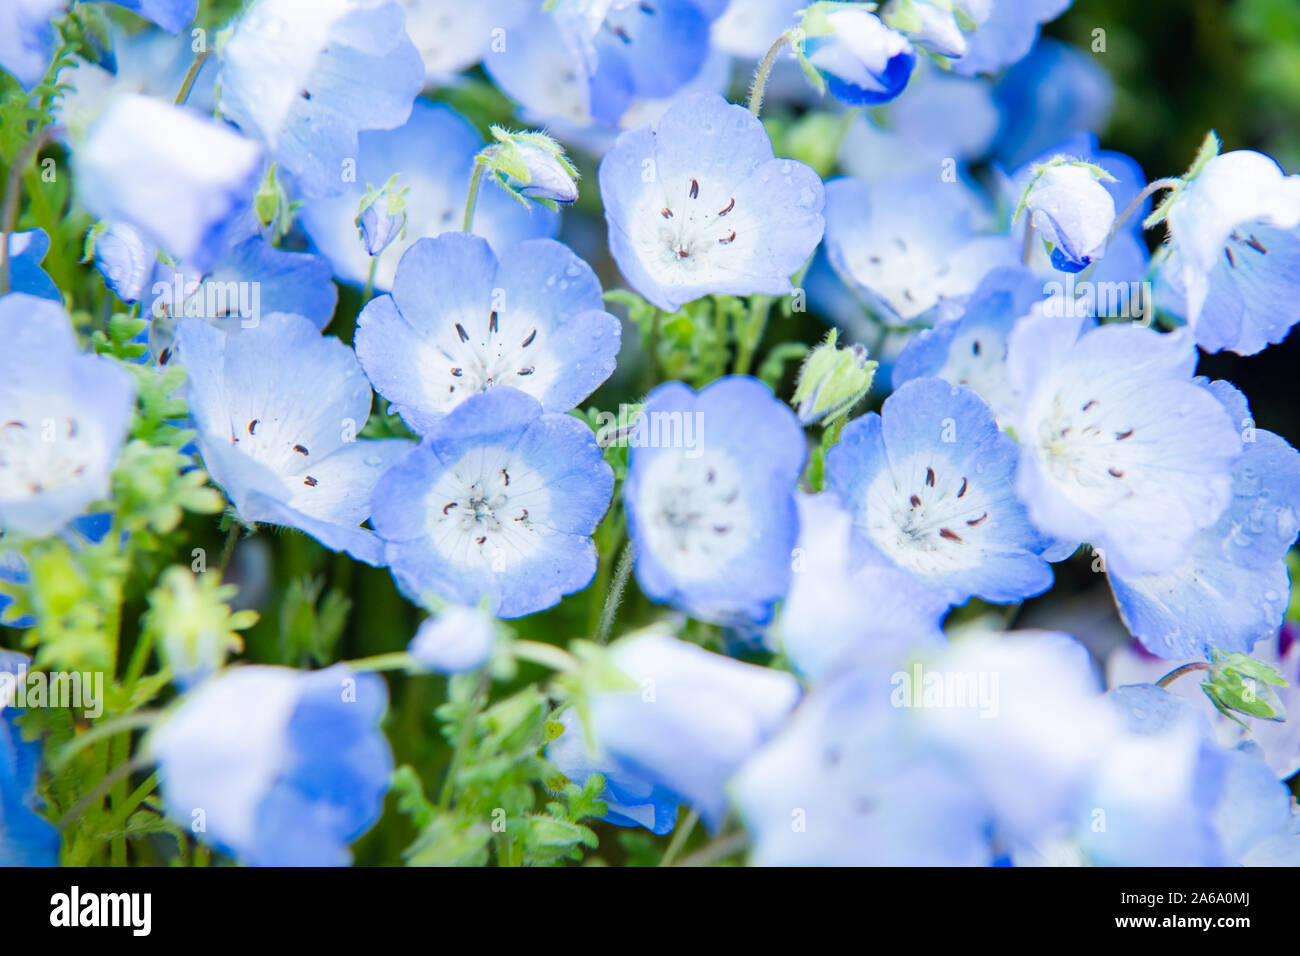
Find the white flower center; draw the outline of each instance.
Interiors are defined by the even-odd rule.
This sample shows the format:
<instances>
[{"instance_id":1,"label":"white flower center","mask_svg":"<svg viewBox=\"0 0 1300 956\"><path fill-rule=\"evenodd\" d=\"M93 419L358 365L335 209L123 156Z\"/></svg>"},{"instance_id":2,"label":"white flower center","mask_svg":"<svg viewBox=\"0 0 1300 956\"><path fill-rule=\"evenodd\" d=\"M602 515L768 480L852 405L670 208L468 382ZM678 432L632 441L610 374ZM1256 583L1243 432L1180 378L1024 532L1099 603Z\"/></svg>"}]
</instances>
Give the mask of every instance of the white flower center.
<instances>
[{"instance_id":1,"label":"white flower center","mask_svg":"<svg viewBox=\"0 0 1300 956\"><path fill-rule=\"evenodd\" d=\"M979 473L983 468L976 463L972 473L960 472L941 459L932 462L916 457L897 468L883 470L872 482L865 495L865 507L858 521L875 544L899 566L924 577L972 568L984 561L987 541L997 521L988 492L983 488Z\"/></svg>"},{"instance_id":2,"label":"white flower center","mask_svg":"<svg viewBox=\"0 0 1300 956\"><path fill-rule=\"evenodd\" d=\"M19 417L0 423L0 499L11 501L29 500L44 492L53 491L76 482L99 457L102 451L102 443L97 436L88 433L73 414L56 417Z\"/></svg>"},{"instance_id":3,"label":"white flower center","mask_svg":"<svg viewBox=\"0 0 1300 956\"><path fill-rule=\"evenodd\" d=\"M1095 383L1082 383L1084 387L1068 385L1060 389L1036 409L1037 413L1031 417L1033 432L1025 437L1036 442L1040 459L1051 477L1075 503L1089 511L1111 507L1138 492L1136 486L1142 479L1140 458L1142 443L1126 405L1106 395L1107 389L1097 388Z\"/></svg>"},{"instance_id":4,"label":"white flower center","mask_svg":"<svg viewBox=\"0 0 1300 956\"><path fill-rule=\"evenodd\" d=\"M726 565L751 544L755 533L749 505L742 491L742 474L732 461L717 455L688 458L682 455L659 454L645 474L641 484L638 512L642 517L650 551L669 566L676 577L688 580L711 579L722 573Z\"/></svg>"},{"instance_id":5,"label":"white flower center","mask_svg":"<svg viewBox=\"0 0 1300 956\"><path fill-rule=\"evenodd\" d=\"M737 257L724 254L740 247L750 248L755 234L746 210L737 206L733 187L697 175L684 177L664 185L662 191L648 190L638 209L637 220L647 224L635 238L641 260L656 280L665 283L702 282L728 271L726 262Z\"/></svg>"},{"instance_id":6,"label":"white flower center","mask_svg":"<svg viewBox=\"0 0 1300 956\"><path fill-rule=\"evenodd\" d=\"M494 447L474 450L444 472L426 498L428 513L428 533L436 549L454 564L500 572L529 558L542 547L543 539L556 532L547 523L552 492L541 474L516 459L511 449Z\"/></svg>"}]
</instances>

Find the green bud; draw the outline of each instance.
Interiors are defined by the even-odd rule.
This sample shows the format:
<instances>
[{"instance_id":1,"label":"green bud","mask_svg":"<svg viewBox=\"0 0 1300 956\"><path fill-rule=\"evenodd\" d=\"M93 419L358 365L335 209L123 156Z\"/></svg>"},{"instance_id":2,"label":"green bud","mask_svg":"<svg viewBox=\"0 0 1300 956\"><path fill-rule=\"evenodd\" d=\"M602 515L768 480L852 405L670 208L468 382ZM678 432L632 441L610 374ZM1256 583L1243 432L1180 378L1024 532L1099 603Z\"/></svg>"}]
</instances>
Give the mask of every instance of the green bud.
<instances>
[{"instance_id":1,"label":"green bud","mask_svg":"<svg viewBox=\"0 0 1300 956\"><path fill-rule=\"evenodd\" d=\"M184 567L174 566L165 571L156 587L149 594L149 609L144 618L145 627L156 636L160 653L175 674L186 677L195 677L213 673L224 665L227 654L242 650L242 640L236 632L252 626L258 619L256 612L249 610L232 612L226 602L239 590L235 585L222 584L219 575L203 573L197 576Z\"/></svg>"},{"instance_id":2,"label":"green bud","mask_svg":"<svg viewBox=\"0 0 1300 956\"><path fill-rule=\"evenodd\" d=\"M824 342L810 352L802 367L792 401L801 422L807 425L823 420L829 422L845 415L864 398L870 389L878 363L868 360L866 348L858 344L842 349L837 344L837 331L832 329Z\"/></svg>"},{"instance_id":3,"label":"green bud","mask_svg":"<svg viewBox=\"0 0 1300 956\"><path fill-rule=\"evenodd\" d=\"M1212 664L1208 679L1201 684L1202 688L1218 710L1227 716L1242 723L1235 713L1240 713L1266 720L1282 721L1286 719L1285 707L1274 688L1288 683L1275 668L1241 653L1224 654L1216 650L1212 654Z\"/></svg>"}]
</instances>

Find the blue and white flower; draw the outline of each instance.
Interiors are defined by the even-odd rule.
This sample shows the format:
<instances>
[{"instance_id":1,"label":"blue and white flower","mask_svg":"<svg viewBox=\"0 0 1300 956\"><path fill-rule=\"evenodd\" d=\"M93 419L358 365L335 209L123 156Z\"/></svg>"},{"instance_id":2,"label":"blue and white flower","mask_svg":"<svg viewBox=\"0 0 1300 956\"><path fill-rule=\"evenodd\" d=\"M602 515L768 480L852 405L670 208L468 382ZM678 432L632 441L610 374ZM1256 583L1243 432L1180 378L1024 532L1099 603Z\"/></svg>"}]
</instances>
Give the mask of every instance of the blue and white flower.
<instances>
[{"instance_id":1,"label":"blue and white flower","mask_svg":"<svg viewBox=\"0 0 1300 956\"><path fill-rule=\"evenodd\" d=\"M836 99L854 106L873 105L890 101L899 95L907 85L916 62L916 51L904 35L886 26L877 15L866 8L840 4L812 4L803 21L803 27L807 35L803 50L807 60L824 79L830 92Z\"/></svg>"},{"instance_id":2,"label":"blue and white flower","mask_svg":"<svg viewBox=\"0 0 1300 956\"><path fill-rule=\"evenodd\" d=\"M321 671L303 672L281 667L249 666L231 669L199 686L145 739L148 752L157 761L160 783L168 815L238 861L257 866L336 866L351 863L350 845L380 817L393 768L392 750L378 727L387 705L387 687L378 675L354 673L342 664Z\"/></svg>"},{"instance_id":3,"label":"blue and white flower","mask_svg":"<svg viewBox=\"0 0 1300 956\"><path fill-rule=\"evenodd\" d=\"M24 740L16 719L22 713L11 696L15 681L26 677L31 659L17 652L0 649L0 867L54 866L58 864L60 838L53 826L36 812L39 804L36 792L37 774L41 751L40 742Z\"/></svg>"},{"instance_id":4,"label":"blue and white flower","mask_svg":"<svg viewBox=\"0 0 1300 956\"><path fill-rule=\"evenodd\" d=\"M629 689L593 691L590 696L591 729L600 748L646 781L677 796L697 810L707 826L716 831L725 816L728 803L726 785L737 769L780 727L801 696L798 683L790 674L733 660L657 631L631 635L611 646L612 664L636 685Z\"/></svg>"},{"instance_id":5,"label":"blue and white flower","mask_svg":"<svg viewBox=\"0 0 1300 956\"><path fill-rule=\"evenodd\" d=\"M798 672L813 681L821 681L850 667L897 663L912 648L940 646L945 641L939 625L950 606L945 598L905 571L879 563L865 564L852 547L852 517L831 493L797 494L800 530L792 562L793 576L778 619L779 646Z\"/></svg>"},{"instance_id":6,"label":"blue and white flower","mask_svg":"<svg viewBox=\"0 0 1300 956\"><path fill-rule=\"evenodd\" d=\"M432 603L436 598L475 606L487 598L491 613L502 618L522 617L552 606L564 596L584 589L594 577L598 558L591 536L608 507L613 487L613 470L604 461L590 429L574 416L546 412L536 399L513 388L501 387L468 398L428 430L419 446L384 475L375 488L370 521L385 543L384 559L404 592L417 603Z\"/></svg>"},{"instance_id":7,"label":"blue and white flower","mask_svg":"<svg viewBox=\"0 0 1300 956\"><path fill-rule=\"evenodd\" d=\"M989 841L992 811L967 774L942 751L907 733L906 711L891 705L892 684L889 670L856 669L816 687L781 731L744 765L730 786L736 804L754 843L749 863L756 866L929 865L989 865L993 857Z\"/></svg>"},{"instance_id":8,"label":"blue and white flower","mask_svg":"<svg viewBox=\"0 0 1300 956\"><path fill-rule=\"evenodd\" d=\"M131 223L150 242L199 270L210 268L221 254L224 229L229 219L250 201L263 164L260 149L228 126L186 109L141 96L128 94L115 99L100 118L91 125L84 140L73 144L73 156L79 200L101 219Z\"/></svg>"},{"instance_id":9,"label":"blue and white flower","mask_svg":"<svg viewBox=\"0 0 1300 956\"><path fill-rule=\"evenodd\" d=\"M826 482L852 515L857 546L871 559L895 565L943 595L950 604L961 604L974 595L995 602L1017 601L1046 591L1054 575L1042 554L1051 543L1033 527L1015 491L1017 449L1015 441L998 430L991 408L971 389L935 378L918 378L905 383L887 399L880 414L872 413L850 422L826 457Z\"/></svg>"},{"instance_id":10,"label":"blue and white flower","mask_svg":"<svg viewBox=\"0 0 1300 956\"><path fill-rule=\"evenodd\" d=\"M792 291L790 277L809 257L822 236L823 186L813 169L794 160L776 159L764 126L750 112L715 95L693 95L679 99L660 119L655 129L644 127L622 134L601 161L598 177L608 225L610 250L626 280L644 297L667 312L706 294L785 294Z\"/></svg>"},{"instance_id":11,"label":"blue and white flower","mask_svg":"<svg viewBox=\"0 0 1300 956\"><path fill-rule=\"evenodd\" d=\"M48 251L50 243L48 235L42 229L34 229L23 232L13 233L6 237L0 232L0 242L7 239L9 258L9 292L20 292L62 303L62 295L52 279L41 267L41 263Z\"/></svg>"},{"instance_id":12,"label":"blue and white flower","mask_svg":"<svg viewBox=\"0 0 1300 956\"><path fill-rule=\"evenodd\" d=\"M359 240L355 221L367 184L379 187L397 173L406 192L406 229L375 263L374 289L391 290L400 256L419 239L461 229L468 185L476 155L485 143L466 119L444 104L433 104L420 100L415 103L410 120L396 130L363 132L360 137L356 179L338 195L307 202L299 211L299 220L318 251L330 261L339 280L359 285L366 283L373 262L365 245ZM473 221L473 231L499 250L525 240L554 236L558 229L558 213L534 205L524 206L500 188L481 188Z\"/></svg>"},{"instance_id":13,"label":"blue and white flower","mask_svg":"<svg viewBox=\"0 0 1300 956\"><path fill-rule=\"evenodd\" d=\"M382 565L382 541L361 525L370 515L372 491L383 472L413 446L402 439L357 440L371 409L372 391L353 352L335 338L323 337L307 318L286 313L264 316L256 326L225 332L199 319L183 319L176 339L176 355L188 373L189 411L198 434L197 441L207 471L226 493L240 518L247 523L260 522L298 528L333 550L341 550L368 564Z\"/></svg>"},{"instance_id":14,"label":"blue and white flower","mask_svg":"<svg viewBox=\"0 0 1300 956\"><path fill-rule=\"evenodd\" d=\"M417 433L427 434L446 414L472 396L499 386L517 389L537 399L547 412L567 412L594 391L613 372L621 334L620 321L604 310L601 288L591 268L563 245L550 239L531 240L505 250L500 261L485 239L465 233L446 233L434 239L421 239L402 256L391 293L369 301L360 315L355 339L357 355L376 389Z\"/></svg>"},{"instance_id":15,"label":"blue and white flower","mask_svg":"<svg viewBox=\"0 0 1300 956\"><path fill-rule=\"evenodd\" d=\"M14 0L7 5L6 16L8 21L4 31L0 36L0 66L16 78L25 90L29 90L43 78L53 56L56 36L51 22L64 8L67 0Z\"/></svg>"},{"instance_id":16,"label":"blue and white flower","mask_svg":"<svg viewBox=\"0 0 1300 956\"><path fill-rule=\"evenodd\" d=\"M675 826L681 798L634 770L629 768L599 747L592 753L583 727L575 709L569 708L557 717L564 731L546 747L546 756L570 782L582 786L593 773L600 773L607 783L598 798L607 804L608 811L601 819L619 827L641 826L659 835L670 832Z\"/></svg>"},{"instance_id":17,"label":"blue and white flower","mask_svg":"<svg viewBox=\"0 0 1300 956\"><path fill-rule=\"evenodd\" d=\"M425 68L426 86L436 86L452 82L455 74L478 63L492 46L505 40L505 29L522 19L536 4L535 0L494 0L490 3L467 4L460 0L400 0L406 15L406 30L421 56Z\"/></svg>"},{"instance_id":18,"label":"blue and white flower","mask_svg":"<svg viewBox=\"0 0 1300 956\"><path fill-rule=\"evenodd\" d=\"M670 603L703 620L730 623L765 623L789 584L798 524L794 494L806 455L804 438L794 413L757 379L728 375L696 393L680 382L668 382L651 391L631 438L625 494L629 537L636 552L635 574L643 592L656 602Z\"/></svg>"},{"instance_id":19,"label":"blue and white flower","mask_svg":"<svg viewBox=\"0 0 1300 956\"><path fill-rule=\"evenodd\" d=\"M112 3L139 15L153 22L171 34L177 34L193 20L198 10L198 0L107 0Z\"/></svg>"},{"instance_id":20,"label":"blue and white flower","mask_svg":"<svg viewBox=\"0 0 1300 956\"><path fill-rule=\"evenodd\" d=\"M1233 151L1208 160L1172 198L1166 212L1171 241L1168 259L1161 266L1161 275L1175 293L1174 308L1192 328L1198 345L1210 352L1226 350L1249 356L1283 340L1300 316L1300 175L1285 175L1272 159L1255 151Z\"/></svg>"},{"instance_id":21,"label":"blue and white flower","mask_svg":"<svg viewBox=\"0 0 1300 956\"><path fill-rule=\"evenodd\" d=\"M990 271L971 296L959 317L937 323L933 328L919 331L909 340L893 366L892 383L895 390L914 378L934 376L956 385L968 385L992 408L1000 426L1004 427L1010 423L1019 404L1006 367L1007 340L1016 322L1042 300L1042 283L1028 270L1019 265Z\"/></svg>"},{"instance_id":22,"label":"blue and white flower","mask_svg":"<svg viewBox=\"0 0 1300 956\"><path fill-rule=\"evenodd\" d=\"M96 268L103 277L107 287L124 303L133 304L141 300L158 263L157 247L133 226L126 222L100 223L92 230L87 240L88 251L93 255Z\"/></svg>"},{"instance_id":23,"label":"blue and white flower","mask_svg":"<svg viewBox=\"0 0 1300 956\"><path fill-rule=\"evenodd\" d=\"M658 99L675 95L702 72L709 54L709 26L726 5L720 0L563 0L549 8L535 4L531 15L510 24L498 24L505 29L501 44L490 46L483 59L484 69L500 88L523 107L527 116L542 122L560 120L581 128L596 123L616 125L638 98Z\"/></svg>"},{"instance_id":24,"label":"blue and white flower","mask_svg":"<svg viewBox=\"0 0 1300 956\"><path fill-rule=\"evenodd\" d=\"M358 135L362 130L393 129L405 123L425 80L421 57L406 34L403 8L394 0L258 0L242 13L221 51L219 108L223 116L265 143L272 158L292 175L300 191L307 197L336 195L350 182L358 152Z\"/></svg>"},{"instance_id":25,"label":"blue and white flower","mask_svg":"<svg viewBox=\"0 0 1300 956\"><path fill-rule=\"evenodd\" d=\"M480 608L450 604L422 622L407 651L423 666L440 673L453 674L472 671L482 667L490 660L496 639L496 625L494 619Z\"/></svg>"},{"instance_id":26,"label":"blue and white flower","mask_svg":"<svg viewBox=\"0 0 1300 956\"><path fill-rule=\"evenodd\" d=\"M1121 615L1130 631L1153 653L1170 659L1209 658L1211 649L1249 653L1256 642L1274 636L1280 627L1290 601L1290 585L1285 558L1300 531L1300 454L1278 435L1255 427L1245 397L1228 382L1200 382L1220 403L1244 433L1243 452L1232 469L1232 494L1227 508L1215 524L1200 531L1175 567L1161 572L1127 575L1112 571L1109 577Z\"/></svg>"},{"instance_id":27,"label":"blue and white flower","mask_svg":"<svg viewBox=\"0 0 1300 956\"><path fill-rule=\"evenodd\" d=\"M1115 203L1098 173L1109 176L1099 167L1068 159L1052 160L1035 175L1024 199L1030 225L1040 234L1048 249L1053 267L1063 272L1079 272L1105 255L1109 235L1116 218Z\"/></svg>"},{"instance_id":28,"label":"blue and white flower","mask_svg":"<svg viewBox=\"0 0 1300 956\"><path fill-rule=\"evenodd\" d=\"M129 374L110 360L81 353L69 317L58 304L19 292L0 298L0 339L6 346L0 357L0 530L18 537L40 538L54 533L96 500L107 496L116 455L125 440L135 405L135 383Z\"/></svg>"},{"instance_id":29,"label":"blue and white flower","mask_svg":"<svg viewBox=\"0 0 1300 956\"><path fill-rule=\"evenodd\" d=\"M1197 352L1185 332L1165 334L1131 324L1094 327L1090 321L1038 313L1018 322L1008 341L1008 370L1021 404L1013 426L1022 444L1015 486L1034 523L1044 533L1074 544L1087 540L1102 555L1107 568L1123 575L1172 569L1185 557L1198 532L1214 524L1231 501L1232 468L1243 447L1237 426L1214 396L1191 381Z\"/></svg>"},{"instance_id":30,"label":"blue and white flower","mask_svg":"<svg viewBox=\"0 0 1300 956\"><path fill-rule=\"evenodd\" d=\"M952 61L952 69L960 74L993 73L1023 58L1034 45L1041 24L1056 18L1070 6L1072 0L906 0L892 6L885 19L890 25L907 33L915 42Z\"/></svg>"},{"instance_id":31,"label":"blue and white flower","mask_svg":"<svg viewBox=\"0 0 1300 956\"><path fill-rule=\"evenodd\" d=\"M280 250L255 233L228 244L211 270L200 271L181 264L174 266L158 262L142 301L142 312L152 320L147 336L151 352L164 366L168 362L179 320L196 317L224 330L255 327L265 317L279 312L302 316L322 330L332 318L337 301L338 289L330 280L330 266L317 255Z\"/></svg>"},{"instance_id":32,"label":"blue and white flower","mask_svg":"<svg viewBox=\"0 0 1300 956\"><path fill-rule=\"evenodd\" d=\"M963 184L942 182L936 175L912 173L868 183L848 178L833 179L826 186L826 248L829 261L841 278L887 322L901 324L954 317L988 271L997 267L1015 265L1020 258L1013 241L1004 236L983 235L976 231L980 218L987 215L974 193Z\"/></svg>"}]
</instances>

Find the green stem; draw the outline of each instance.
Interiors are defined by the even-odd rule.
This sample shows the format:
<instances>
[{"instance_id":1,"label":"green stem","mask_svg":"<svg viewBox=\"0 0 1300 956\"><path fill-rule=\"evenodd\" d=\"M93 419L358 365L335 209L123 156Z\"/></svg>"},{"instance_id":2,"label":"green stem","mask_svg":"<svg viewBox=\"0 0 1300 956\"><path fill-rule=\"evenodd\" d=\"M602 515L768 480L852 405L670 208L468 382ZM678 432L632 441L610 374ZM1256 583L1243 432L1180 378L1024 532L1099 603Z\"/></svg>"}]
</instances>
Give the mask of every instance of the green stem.
<instances>
[{"instance_id":1,"label":"green stem","mask_svg":"<svg viewBox=\"0 0 1300 956\"><path fill-rule=\"evenodd\" d=\"M634 546L630 540L625 546L614 573L613 581L607 594L599 622L595 639L600 644L607 643L622 596L634 566L635 552Z\"/></svg>"},{"instance_id":2,"label":"green stem","mask_svg":"<svg viewBox=\"0 0 1300 956\"><path fill-rule=\"evenodd\" d=\"M766 84L777 57L790 38L789 31L781 34L769 48L760 62L753 79L748 102L748 109L756 117L760 116Z\"/></svg>"},{"instance_id":3,"label":"green stem","mask_svg":"<svg viewBox=\"0 0 1300 956\"><path fill-rule=\"evenodd\" d=\"M1204 662L1192 662L1179 667L1167 674L1155 683L1157 687L1166 688L1181 676L1191 672L1203 670L1207 671L1212 670L1212 666L1208 663Z\"/></svg>"},{"instance_id":4,"label":"green stem","mask_svg":"<svg viewBox=\"0 0 1300 956\"><path fill-rule=\"evenodd\" d=\"M59 773L75 755L90 746L128 730L146 729L152 726L163 713L158 710L149 710L123 714L97 723L85 732L66 744L63 748L50 762L51 773Z\"/></svg>"},{"instance_id":5,"label":"green stem","mask_svg":"<svg viewBox=\"0 0 1300 956\"><path fill-rule=\"evenodd\" d=\"M467 712L461 726L458 738L439 798L438 809L445 812L450 806L455 787L455 783L467 754L472 736L474 725L482 709L490 684L489 668L485 667L480 670L477 685L470 699Z\"/></svg>"},{"instance_id":6,"label":"green stem","mask_svg":"<svg viewBox=\"0 0 1300 956\"><path fill-rule=\"evenodd\" d=\"M180 88L174 100L174 104L179 106L185 104L190 94L199 73L203 66L214 53L210 49L202 52L197 55L189 68Z\"/></svg>"},{"instance_id":7,"label":"green stem","mask_svg":"<svg viewBox=\"0 0 1300 956\"><path fill-rule=\"evenodd\" d=\"M772 302L767 295L753 295L750 300L748 317L743 335L739 337L738 352L734 370L735 374L744 375L749 373L754 355L763 336L770 313Z\"/></svg>"},{"instance_id":8,"label":"green stem","mask_svg":"<svg viewBox=\"0 0 1300 956\"><path fill-rule=\"evenodd\" d=\"M375 655L344 662L351 670L358 672L375 672L397 670L413 673L421 673L425 669L408 652L402 651Z\"/></svg>"},{"instance_id":9,"label":"green stem","mask_svg":"<svg viewBox=\"0 0 1300 956\"><path fill-rule=\"evenodd\" d=\"M485 164L478 161L477 156L469 185L463 220L462 232L472 232L472 227L477 199L485 166Z\"/></svg>"},{"instance_id":10,"label":"green stem","mask_svg":"<svg viewBox=\"0 0 1300 956\"><path fill-rule=\"evenodd\" d=\"M64 132L62 127L52 126L39 131L19 150L9 168L3 203L0 207L0 296L10 292L10 271L9 240L15 228L18 211L19 182L26 166L45 145Z\"/></svg>"},{"instance_id":11,"label":"green stem","mask_svg":"<svg viewBox=\"0 0 1300 956\"><path fill-rule=\"evenodd\" d=\"M128 778L133 773L153 762L148 756L140 755L135 758L117 765L102 778L94 788L77 802L55 825L57 830L63 831L83 815L87 809L99 801L114 787Z\"/></svg>"},{"instance_id":12,"label":"green stem","mask_svg":"<svg viewBox=\"0 0 1300 956\"><path fill-rule=\"evenodd\" d=\"M219 560L217 570L218 576L223 578L242 530L242 524L237 520L233 520L228 531Z\"/></svg>"},{"instance_id":13,"label":"green stem","mask_svg":"<svg viewBox=\"0 0 1300 956\"><path fill-rule=\"evenodd\" d=\"M1183 180L1176 177L1158 179L1150 183L1140 192L1131 201L1116 218L1109 234L1108 241L1116 236L1119 230L1145 200L1158 191L1176 188L1183 184Z\"/></svg>"},{"instance_id":14,"label":"green stem","mask_svg":"<svg viewBox=\"0 0 1300 956\"><path fill-rule=\"evenodd\" d=\"M727 836L721 837L682 860L677 866L682 867L699 867L708 866L741 852L749 846L749 838L747 832L739 831Z\"/></svg>"},{"instance_id":15,"label":"green stem","mask_svg":"<svg viewBox=\"0 0 1300 956\"><path fill-rule=\"evenodd\" d=\"M657 866L664 867L671 866L685 846L699 819L698 812L692 809L688 814L684 822L678 824L674 832L672 840Z\"/></svg>"},{"instance_id":16,"label":"green stem","mask_svg":"<svg viewBox=\"0 0 1300 956\"><path fill-rule=\"evenodd\" d=\"M512 642L510 646L513 654L517 659L529 661L557 671L568 672L576 670L580 665L579 660L567 651L556 646L531 640L521 639Z\"/></svg>"},{"instance_id":17,"label":"green stem","mask_svg":"<svg viewBox=\"0 0 1300 956\"><path fill-rule=\"evenodd\" d=\"M379 258L382 253L382 249L381 252L376 254L371 257L367 279L364 287L361 301L363 305L369 301L374 291L375 280Z\"/></svg>"},{"instance_id":18,"label":"green stem","mask_svg":"<svg viewBox=\"0 0 1300 956\"><path fill-rule=\"evenodd\" d=\"M1026 228L1022 252L1022 263L1027 266L1031 263L1033 248L1034 226L1026 213Z\"/></svg>"}]
</instances>

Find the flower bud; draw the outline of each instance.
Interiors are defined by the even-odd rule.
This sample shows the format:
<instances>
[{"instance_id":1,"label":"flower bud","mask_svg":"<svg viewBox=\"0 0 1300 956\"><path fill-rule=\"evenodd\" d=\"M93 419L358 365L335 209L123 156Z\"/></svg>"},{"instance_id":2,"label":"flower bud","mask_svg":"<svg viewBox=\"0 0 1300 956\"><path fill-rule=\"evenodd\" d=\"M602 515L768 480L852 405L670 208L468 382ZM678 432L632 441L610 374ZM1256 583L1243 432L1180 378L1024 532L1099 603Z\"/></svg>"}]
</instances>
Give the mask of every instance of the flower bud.
<instances>
[{"instance_id":1,"label":"flower bud","mask_svg":"<svg viewBox=\"0 0 1300 956\"><path fill-rule=\"evenodd\" d=\"M1044 237L1054 268L1064 272L1078 272L1103 256L1116 215L1113 197L1100 180L1113 178L1098 166L1059 158L1051 161L1038 171L1023 200L1032 225Z\"/></svg>"},{"instance_id":2,"label":"flower bud","mask_svg":"<svg viewBox=\"0 0 1300 956\"><path fill-rule=\"evenodd\" d=\"M837 3L815 3L806 11L802 26L806 39L802 47L805 60L824 80L832 95L844 102L854 105L878 104L894 99L906 88L916 61L915 50L907 38L884 24L875 14L857 6Z\"/></svg>"},{"instance_id":3,"label":"flower bud","mask_svg":"<svg viewBox=\"0 0 1300 956\"><path fill-rule=\"evenodd\" d=\"M856 344L847 348L837 347L837 332L832 329L824 342L809 353L801 370L792 402L801 423L808 425L822 420L831 421L850 411L870 390L878 363L868 360L866 347Z\"/></svg>"}]
</instances>

